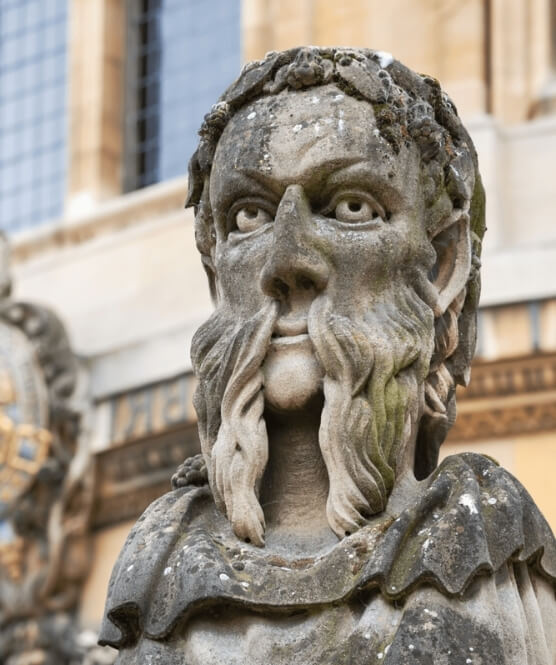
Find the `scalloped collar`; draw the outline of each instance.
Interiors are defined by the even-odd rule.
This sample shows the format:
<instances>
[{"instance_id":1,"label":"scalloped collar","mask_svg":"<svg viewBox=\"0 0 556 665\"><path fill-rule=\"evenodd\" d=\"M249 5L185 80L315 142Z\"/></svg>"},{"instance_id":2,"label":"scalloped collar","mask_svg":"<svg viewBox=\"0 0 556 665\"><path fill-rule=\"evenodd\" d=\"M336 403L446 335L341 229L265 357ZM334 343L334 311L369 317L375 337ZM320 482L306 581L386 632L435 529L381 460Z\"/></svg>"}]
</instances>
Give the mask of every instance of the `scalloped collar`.
<instances>
[{"instance_id":1,"label":"scalloped collar","mask_svg":"<svg viewBox=\"0 0 556 665\"><path fill-rule=\"evenodd\" d=\"M347 601L359 593L376 586L390 600L402 599L420 584L431 584L448 596L461 596L477 576L494 572L507 562L526 562L556 585L556 544L552 532L528 493L513 476L486 457L470 453L447 458L426 481L419 501L401 512L396 520L386 519L345 538L319 558L289 561L244 544L234 536L226 519L216 510L208 487L181 489L167 494L150 506L131 532L112 575L100 643L121 647L133 644L142 632L151 639L162 639L200 607L227 604L270 613L322 607Z\"/></svg>"}]
</instances>

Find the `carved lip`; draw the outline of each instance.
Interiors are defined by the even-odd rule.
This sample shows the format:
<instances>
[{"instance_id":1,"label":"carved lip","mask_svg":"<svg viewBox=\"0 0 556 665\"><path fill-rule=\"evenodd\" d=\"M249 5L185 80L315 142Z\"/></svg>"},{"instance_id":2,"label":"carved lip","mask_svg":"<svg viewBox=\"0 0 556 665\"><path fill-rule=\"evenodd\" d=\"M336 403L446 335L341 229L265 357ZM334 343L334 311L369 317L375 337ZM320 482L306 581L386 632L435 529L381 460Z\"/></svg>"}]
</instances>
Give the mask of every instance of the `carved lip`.
<instances>
[{"instance_id":1,"label":"carved lip","mask_svg":"<svg viewBox=\"0 0 556 665\"><path fill-rule=\"evenodd\" d=\"M273 336L274 338L279 337L290 337L308 334L307 318L292 318L282 317L277 320Z\"/></svg>"},{"instance_id":2,"label":"carved lip","mask_svg":"<svg viewBox=\"0 0 556 665\"><path fill-rule=\"evenodd\" d=\"M273 336L271 340L271 349L274 348L275 350L280 349L291 348L296 346L305 347L307 344L307 348L311 347L310 337L307 333L297 335L281 336Z\"/></svg>"}]
</instances>

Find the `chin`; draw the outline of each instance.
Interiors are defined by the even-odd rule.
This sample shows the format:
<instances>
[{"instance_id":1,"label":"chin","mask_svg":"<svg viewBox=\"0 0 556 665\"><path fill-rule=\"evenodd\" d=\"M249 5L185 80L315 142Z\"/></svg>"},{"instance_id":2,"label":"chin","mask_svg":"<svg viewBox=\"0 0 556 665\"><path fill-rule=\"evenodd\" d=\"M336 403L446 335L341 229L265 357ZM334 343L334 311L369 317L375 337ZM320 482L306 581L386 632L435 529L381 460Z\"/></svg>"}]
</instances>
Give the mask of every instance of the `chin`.
<instances>
[{"instance_id":1,"label":"chin","mask_svg":"<svg viewBox=\"0 0 556 665\"><path fill-rule=\"evenodd\" d=\"M295 337L284 337L273 340L270 346L262 368L264 376L264 394L267 405L276 411L295 411L304 409L322 393L322 369L316 358L308 335L299 335Z\"/></svg>"}]
</instances>

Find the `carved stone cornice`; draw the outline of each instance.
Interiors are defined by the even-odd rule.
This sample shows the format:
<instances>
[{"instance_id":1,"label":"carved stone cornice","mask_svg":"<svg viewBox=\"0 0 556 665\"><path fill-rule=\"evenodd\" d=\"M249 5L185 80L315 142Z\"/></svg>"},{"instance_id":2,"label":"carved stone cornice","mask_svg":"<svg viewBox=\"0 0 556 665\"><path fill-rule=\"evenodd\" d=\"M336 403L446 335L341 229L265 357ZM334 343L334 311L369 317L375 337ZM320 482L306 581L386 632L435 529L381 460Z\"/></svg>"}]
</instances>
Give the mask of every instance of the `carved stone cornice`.
<instances>
[{"instance_id":1,"label":"carved stone cornice","mask_svg":"<svg viewBox=\"0 0 556 665\"><path fill-rule=\"evenodd\" d=\"M549 400L535 403L503 405L495 407L459 412L454 426L449 437L450 442L469 441L509 437L547 431L556 430L556 392Z\"/></svg>"},{"instance_id":2,"label":"carved stone cornice","mask_svg":"<svg viewBox=\"0 0 556 665\"><path fill-rule=\"evenodd\" d=\"M450 442L459 442L500 438L556 430L556 354L540 354L533 356L498 361L476 363L473 367L470 385L458 393L458 415L448 438Z\"/></svg>"},{"instance_id":3,"label":"carved stone cornice","mask_svg":"<svg viewBox=\"0 0 556 665\"><path fill-rule=\"evenodd\" d=\"M536 393L542 391L556 390L556 354L541 354L524 357L487 362L475 362L472 367L471 381L468 387L458 391L458 401L480 398L495 397L527 393Z\"/></svg>"}]
</instances>

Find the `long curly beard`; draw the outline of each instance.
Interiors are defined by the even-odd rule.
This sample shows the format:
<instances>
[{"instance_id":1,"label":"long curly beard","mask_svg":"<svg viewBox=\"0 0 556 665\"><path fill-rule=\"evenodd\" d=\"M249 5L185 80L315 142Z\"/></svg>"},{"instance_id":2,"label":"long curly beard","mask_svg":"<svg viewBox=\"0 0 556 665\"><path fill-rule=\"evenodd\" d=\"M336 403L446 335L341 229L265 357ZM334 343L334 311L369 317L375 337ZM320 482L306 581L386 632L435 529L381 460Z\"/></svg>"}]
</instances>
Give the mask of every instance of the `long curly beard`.
<instances>
[{"instance_id":1,"label":"long curly beard","mask_svg":"<svg viewBox=\"0 0 556 665\"><path fill-rule=\"evenodd\" d=\"M396 282L361 316L337 313L339 308L324 294L316 298L309 312L308 329L317 357L324 370L324 404L319 432L319 444L328 473L330 486L327 504L327 518L332 529L340 538L362 526L371 516L384 510L409 439L414 435L423 404L423 389L434 345L434 319L431 307L409 286ZM202 451L207 462L210 483L217 506L227 515L237 536L260 546L264 545L264 515L258 499L261 480L268 460L268 437L264 418L263 365L278 312L278 304L270 300L255 316L239 324L220 309L197 331L192 343L192 360L199 382L194 401L198 416Z\"/></svg>"},{"instance_id":2,"label":"long curly beard","mask_svg":"<svg viewBox=\"0 0 556 665\"><path fill-rule=\"evenodd\" d=\"M335 313L333 304L325 297L316 301L309 315L309 333L324 372L324 404L319 432L319 444L328 472L330 486L327 503L327 515L330 526L339 537L351 533L364 524L370 516L383 511L411 436L415 433L421 409L424 382L433 346L433 312L411 288L399 284L397 290L388 292L382 302L376 303L362 317L355 319Z\"/></svg>"}]
</instances>

